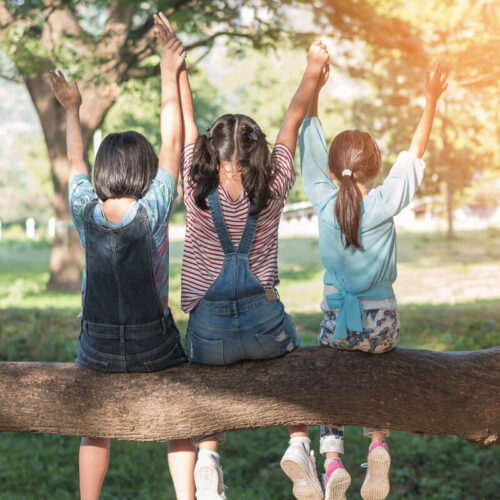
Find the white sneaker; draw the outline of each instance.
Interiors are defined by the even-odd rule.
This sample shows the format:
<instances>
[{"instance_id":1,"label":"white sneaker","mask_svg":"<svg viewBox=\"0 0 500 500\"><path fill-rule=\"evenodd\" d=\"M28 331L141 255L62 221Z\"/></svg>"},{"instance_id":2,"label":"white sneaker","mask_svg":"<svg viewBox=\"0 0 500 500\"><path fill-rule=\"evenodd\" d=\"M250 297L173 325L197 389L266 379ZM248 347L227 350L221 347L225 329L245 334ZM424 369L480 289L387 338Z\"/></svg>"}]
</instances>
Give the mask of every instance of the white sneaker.
<instances>
[{"instance_id":1,"label":"white sneaker","mask_svg":"<svg viewBox=\"0 0 500 500\"><path fill-rule=\"evenodd\" d=\"M376 441L370 446L367 461L367 472L360 492L363 500L383 500L388 496L390 489L389 471L391 460L387 444L381 441Z\"/></svg>"},{"instance_id":2,"label":"white sneaker","mask_svg":"<svg viewBox=\"0 0 500 500\"><path fill-rule=\"evenodd\" d=\"M290 444L282 458L280 465L284 473L290 478L293 483L293 494L297 500L323 500L323 492L317 474L315 460L313 450L308 453L305 446L301 443L294 444Z\"/></svg>"},{"instance_id":3,"label":"white sneaker","mask_svg":"<svg viewBox=\"0 0 500 500\"><path fill-rule=\"evenodd\" d=\"M195 467L194 474L196 489L196 500L227 500L224 491L223 472L216 457L212 452L200 449Z\"/></svg>"}]
</instances>

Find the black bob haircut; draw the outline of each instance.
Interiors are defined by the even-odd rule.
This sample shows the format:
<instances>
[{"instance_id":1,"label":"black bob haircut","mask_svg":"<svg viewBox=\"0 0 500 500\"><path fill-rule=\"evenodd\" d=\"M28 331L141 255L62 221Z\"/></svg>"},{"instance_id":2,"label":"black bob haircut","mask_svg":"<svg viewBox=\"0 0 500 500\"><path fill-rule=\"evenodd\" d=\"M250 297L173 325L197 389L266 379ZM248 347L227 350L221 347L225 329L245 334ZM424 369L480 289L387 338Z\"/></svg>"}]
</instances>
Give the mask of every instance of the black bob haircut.
<instances>
[{"instance_id":1,"label":"black bob haircut","mask_svg":"<svg viewBox=\"0 0 500 500\"><path fill-rule=\"evenodd\" d=\"M132 130L120 133L113 133L106 136L98 149L94 165L94 187L97 195L103 201L115 197L130 197L140 199L147 193L158 170L158 157L151 143L142 135Z\"/></svg>"}]
</instances>

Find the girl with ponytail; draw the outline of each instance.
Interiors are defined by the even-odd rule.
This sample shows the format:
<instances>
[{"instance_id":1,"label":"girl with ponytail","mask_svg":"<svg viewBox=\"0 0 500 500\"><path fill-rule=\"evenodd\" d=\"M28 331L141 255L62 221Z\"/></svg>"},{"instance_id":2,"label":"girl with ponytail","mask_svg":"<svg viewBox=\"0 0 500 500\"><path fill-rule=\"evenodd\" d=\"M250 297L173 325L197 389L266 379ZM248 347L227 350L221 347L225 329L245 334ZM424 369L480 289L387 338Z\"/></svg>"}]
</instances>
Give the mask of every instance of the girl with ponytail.
<instances>
[{"instance_id":1,"label":"girl with ponytail","mask_svg":"<svg viewBox=\"0 0 500 500\"><path fill-rule=\"evenodd\" d=\"M438 99L446 88L447 74L438 63L432 78L426 73L424 90L426 105L407 152L401 152L383 184L374 188L374 181L380 171L381 163L380 151L370 134L356 130L347 130L335 136L328 153L321 124L317 116L317 107L319 91L328 79L329 69L327 65L318 81L302 130L300 148L303 185L318 215L320 254L326 269L324 279L324 298L320 307L325 314L318 339L320 344L335 348L361 350L372 353L382 353L393 349L397 344L399 333L399 320L396 301L392 285L396 278L396 239L394 218L413 198L423 179L425 164L421 158L427 145ZM324 480L325 500L345 500L345 494L351 480L338 455L343 454L343 425L321 425L320 452L326 456ZM389 433L386 429L365 428L364 432L372 441L368 451L367 472L361 490L363 500L381 500L387 497L390 488L389 479L390 456L385 440Z\"/></svg>"},{"instance_id":2,"label":"girl with ponytail","mask_svg":"<svg viewBox=\"0 0 500 500\"><path fill-rule=\"evenodd\" d=\"M322 42L316 42L310 48L303 78L288 108L274 148L270 150L264 133L252 118L241 114L227 114L220 117L200 136L195 122L192 97L185 67L178 77L184 132L184 148L181 162L183 191L187 214L186 233L181 278L181 308L190 315L186 340L188 358L194 362L213 365L227 365L241 360L271 358L287 354L300 344L292 319L286 313L275 288L279 282L277 265L278 231L282 211L289 192L295 180L293 162L298 133L321 71L329 56ZM194 475L197 500L225 499L223 477L216 446L225 439L223 435L203 436L194 440L199 449ZM313 460L302 442L309 439L292 427L289 434L297 445L294 457L313 482L317 499L322 495ZM168 29L168 20L163 15L155 20L158 30ZM299 486L297 498L306 498L308 484ZM210 381L200 380L200 391Z\"/></svg>"}]
</instances>

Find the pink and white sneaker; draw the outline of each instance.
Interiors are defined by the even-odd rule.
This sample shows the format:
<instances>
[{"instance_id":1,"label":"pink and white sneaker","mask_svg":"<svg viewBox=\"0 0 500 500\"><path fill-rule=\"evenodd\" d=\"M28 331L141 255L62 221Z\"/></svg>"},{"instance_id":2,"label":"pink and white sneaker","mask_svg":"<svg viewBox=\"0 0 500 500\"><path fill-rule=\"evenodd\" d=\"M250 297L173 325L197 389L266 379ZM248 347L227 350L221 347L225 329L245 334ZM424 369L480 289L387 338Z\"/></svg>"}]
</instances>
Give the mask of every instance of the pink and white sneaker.
<instances>
[{"instance_id":1,"label":"pink and white sneaker","mask_svg":"<svg viewBox=\"0 0 500 500\"><path fill-rule=\"evenodd\" d=\"M346 470L340 458L336 458L331 462L329 464L326 473L322 475L322 480L324 491L324 500L346 500L346 496L345 494L351 482L351 478L349 474Z\"/></svg>"},{"instance_id":2,"label":"pink and white sneaker","mask_svg":"<svg viewBox=\"0 0 500 500\"><path fill-rule=\"evenodd\" d=\"M367 472L361 490L361 496L363 500L384 500L388 495L390 490L389 471L391 461L387 445L384 441L377 440L372 443L369 449L367 460Z\"/></svg>"}]
</instances>

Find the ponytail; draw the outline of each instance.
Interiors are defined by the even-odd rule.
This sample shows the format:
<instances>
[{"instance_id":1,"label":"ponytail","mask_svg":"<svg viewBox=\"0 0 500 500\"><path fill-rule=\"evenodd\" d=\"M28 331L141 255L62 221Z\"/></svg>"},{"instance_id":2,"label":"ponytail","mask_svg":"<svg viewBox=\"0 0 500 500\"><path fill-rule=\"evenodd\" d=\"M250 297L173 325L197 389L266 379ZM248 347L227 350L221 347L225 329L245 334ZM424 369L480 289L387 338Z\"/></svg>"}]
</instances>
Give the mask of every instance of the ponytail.
<instances>
[{"instance_id":1,"label":"ponytail","mask_svg":"<svg viewBox=\"0 0 500 500\"><path fill-rule=\"evenodd\" d=\"M340 186L335 205L335 215L343 237L345 249L347 249L352 246L358 249L362 249L358 236L361 213L361 194L355 184L351 175L345 175L340 177Z\"/></svg>"},{"instance_id":2,"label":"ponytail","mask_svg":"<svg viewBox=\"0 0 500 500\"><path fill-rule=\"evenodd\" d=\"M359 239L359 231L361 216L361 207L362 195L356 183L364 184L377 176L381 165L381 155L376 143L370 134L356 130L347 130L336 136L329 150L329 168L338 180L340 185L335 204L335 216L341 232L345 249L352 247L359 250L363 249Z\"/></svg>"}]
</instances>

